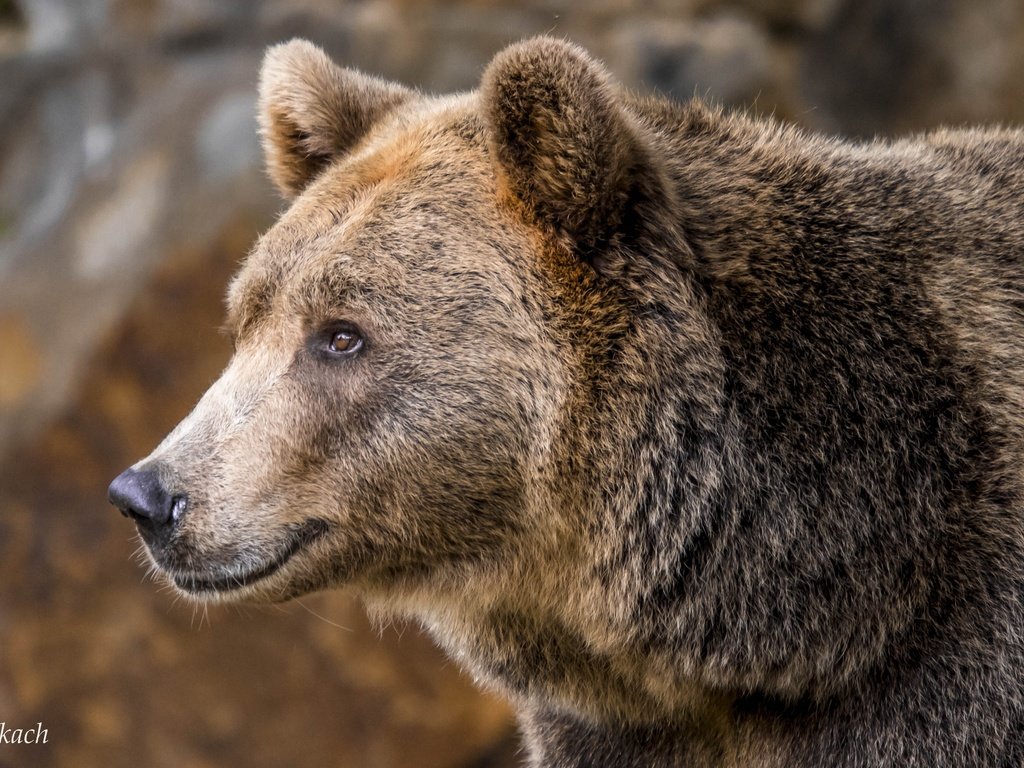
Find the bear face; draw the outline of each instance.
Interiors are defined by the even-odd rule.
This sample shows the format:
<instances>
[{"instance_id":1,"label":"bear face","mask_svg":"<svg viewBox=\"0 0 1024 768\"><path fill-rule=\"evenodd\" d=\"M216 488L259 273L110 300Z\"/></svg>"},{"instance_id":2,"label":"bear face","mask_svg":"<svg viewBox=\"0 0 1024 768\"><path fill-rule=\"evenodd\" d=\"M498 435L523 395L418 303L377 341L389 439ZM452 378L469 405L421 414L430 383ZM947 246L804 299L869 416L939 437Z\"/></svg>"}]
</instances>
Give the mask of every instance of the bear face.
<instances>
[{"instance_id":1,"label":"bear face","mask_svg":"<svg viewBox=\"0 0 1024 768\"><path fill-rule=\"evenodd\" d=\"M425 105L370 134L360 146L324 168L254 249L229 290L228 326L237 347L232 363L191 414L146 461L176 493L187 494L188 510L167 542L152 549L156 563L186 592L276 600L331 583L416 581L443 567L451 571L480 562L510 560L495 549L528 548L552 534L552 521L538 515L531 488L550 474L551 446L568 374L557 340L542 319L553 307L540 305L525 271L546 272L545 281L568 279L557 272L581 273L583 268L551 252L540 265L541 240L510 213L495 205L495 179L478 131L466 132L468 100ZM286 556L289 561L264 579L250 577Z\"/></svg>"},{"instance_id":2,"label":"bear face","mask_svg":"<svg viewBox=\"0 0 1024 768\"><path fill-rule=\"evenodd\" d=\"M157 531L141 526L155 565L183 592L202 599L281 600L330 585L352 585L395 605L457 595L478 604L514 598L546 613L594 560L584 533L592 529L578 466L593 428L569 402L587 400L601 384L595 363L626 330L630 319L621 285L602 279L584 256L615 228L639 179L625 112L616 105L604 72L577 48L548 40L511 50L492 64L481 92L436 100L335 66L315 46L298 40L269 51L261 78L261 121L269 173L291 206L255 246L229 289L227 327L236 347L232 362L187 418L134 471L155 474L162 491L177 502L174 518ZM591 81L578 93L561 85Z\"/></svg>"}]
</instances>

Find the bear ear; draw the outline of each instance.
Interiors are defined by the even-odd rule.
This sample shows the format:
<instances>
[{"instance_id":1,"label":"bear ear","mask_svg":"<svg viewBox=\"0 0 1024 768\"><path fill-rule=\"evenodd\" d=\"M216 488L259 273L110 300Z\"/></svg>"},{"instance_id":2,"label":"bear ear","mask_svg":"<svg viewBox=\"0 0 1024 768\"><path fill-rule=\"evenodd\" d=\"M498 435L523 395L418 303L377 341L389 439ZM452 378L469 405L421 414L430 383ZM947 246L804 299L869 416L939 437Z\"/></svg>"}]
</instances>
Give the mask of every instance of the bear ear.
<instances>
[{"instance_id":1,"label":"bear ear","mask_svg":"<svg viewBox=\"0 0 1024 768\"><path fill-rule=\"evenodd\" d=\"M337 66L320 48L305 40L297 39L268 48L261 68L259 90L259 123L268 172L281 194L288 199L294 198L335 158L350 150L372 125L390 111L412 97L413 92L401 86Z\"/></svg>"},{"instance_id":2,"label":"bear ear","mask_svg":"<svg viewBox=\"0 0 1024 768\"><path fill-rule=\"evenodd\" d=\"M596 247L619 226L635 184L642 154L637 128L619 101L614 83L603 67L575 44L540 36L511 46L499 53L486 68L481 84L481 103L489 133L490 148L500 173L513 193L528 206L540 220L571 236L584 249Z\"/></svg>"}]
</instances>

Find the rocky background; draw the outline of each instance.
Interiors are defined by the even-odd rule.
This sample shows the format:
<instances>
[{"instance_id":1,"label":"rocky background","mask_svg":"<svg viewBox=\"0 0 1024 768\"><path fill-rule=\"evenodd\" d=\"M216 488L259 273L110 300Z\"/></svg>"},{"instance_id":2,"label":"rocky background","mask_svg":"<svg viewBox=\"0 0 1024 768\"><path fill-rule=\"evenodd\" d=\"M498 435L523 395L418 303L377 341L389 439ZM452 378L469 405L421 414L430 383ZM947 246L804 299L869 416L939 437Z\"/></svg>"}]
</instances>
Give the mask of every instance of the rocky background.
<instances>
[{"instance_id":1,"label":"rocky background","mask_svg":"<svg viewBox=\"0 0 1024 768\"><path fill-rule=\"evenodd\" d=\"M697 94L829 132L863 136L920 130L945 122L1024 122L1024 6L1015 0L526 0L355 0L0 0L0 721L11 727L46 726L46 746L0 746L0 766L309 766L494 768L522 764L512 720L503 704L479 692L411 626L372 630L356 601L341 593L313 596L279 608L194 610L143 578L130 525L105 503L105 485L119 470L144 454L181 418L227 360L229 344L217 333L225 284L238 262L280 206L262 173L254 122L255 82L264 46L299 34L325 46L339 61L436 91L472 88L490 55L511 40L543 31L568 36L591 48L625 82L685 97Z\"/></svg>"}]
</instances>

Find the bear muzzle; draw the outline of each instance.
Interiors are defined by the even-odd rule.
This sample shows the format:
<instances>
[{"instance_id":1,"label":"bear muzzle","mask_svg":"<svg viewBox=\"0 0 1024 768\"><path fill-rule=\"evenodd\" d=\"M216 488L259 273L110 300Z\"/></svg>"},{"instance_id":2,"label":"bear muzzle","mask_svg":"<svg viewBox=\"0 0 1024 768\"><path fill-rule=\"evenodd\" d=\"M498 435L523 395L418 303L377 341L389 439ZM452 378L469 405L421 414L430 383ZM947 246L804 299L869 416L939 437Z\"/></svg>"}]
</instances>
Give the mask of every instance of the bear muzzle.
<instances>
[{"instance_id":1,"label":"bear muzzle","mask_svg":"<svg viewBox=\"0 0 1024 768\"><path fill-rule=\"evenodd\" d=\"M145 465L141 468L130 468L114 479L108 490L108 499L125 516L133 520L151 555L153 564L181 591L195 595L236 592L269 579L297 555L327 533L330 526L323 519L313 518L267 531L259 541L227 542L214 546L208 543L198 547L196 537L185 530L183 520L189 507L188 494L170 489L161 478L158 465Z\"/></svg>"}]
</instances>

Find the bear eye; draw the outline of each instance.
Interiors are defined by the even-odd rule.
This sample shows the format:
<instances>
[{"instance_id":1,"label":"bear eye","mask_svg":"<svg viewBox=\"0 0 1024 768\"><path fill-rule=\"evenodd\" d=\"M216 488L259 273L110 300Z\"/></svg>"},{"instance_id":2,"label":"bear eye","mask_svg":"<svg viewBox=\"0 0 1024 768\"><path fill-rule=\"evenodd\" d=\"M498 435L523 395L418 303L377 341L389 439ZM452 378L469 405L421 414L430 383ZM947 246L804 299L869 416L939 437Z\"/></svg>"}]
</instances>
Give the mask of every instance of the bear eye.
<instances>
[{"instance_id":1,"label":"bear eye","mask_svg":"<svg viewBox=\"0 0 1024 768\"><path fill-rule=\"evenodd\" d=\"M347 324L341 327L336 326L325 330L320 343L320 348L323 354L329 357L344 357L353 355L363 347L363 338L358 329L353 326Z\"/></svg>"},{"instance_id":2,"label":"bear eye","mask_svg":"<svg viewBox=\"0 0 1024 768\"><path fill-rule=\"evenodd\" d=\"M350 331L340 331L334 333L329 346L329 350L334 353L350 353L356 350L361 344L361 339L355 334Z\"/></svg>"}]
</instances>

